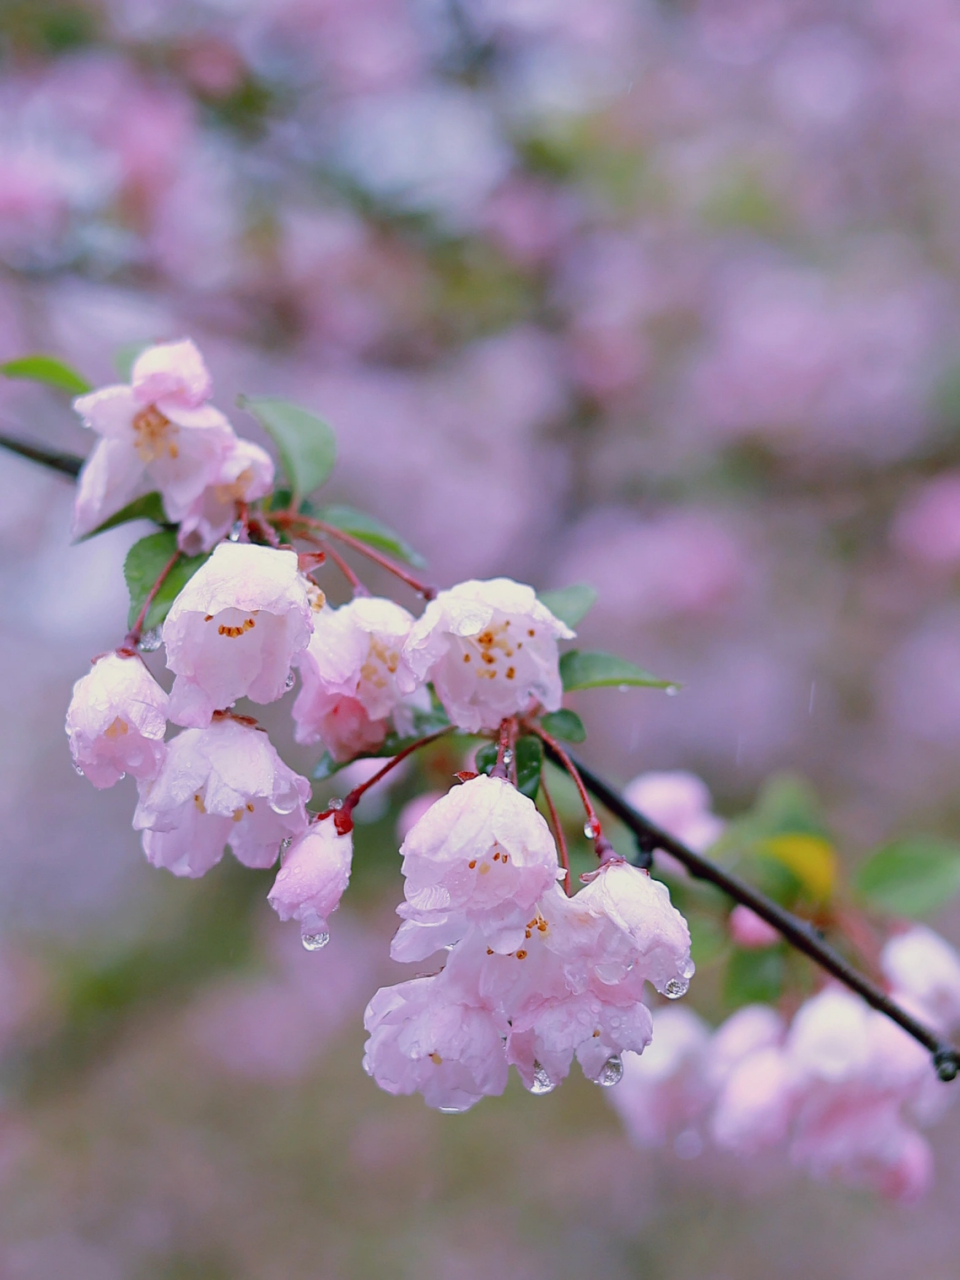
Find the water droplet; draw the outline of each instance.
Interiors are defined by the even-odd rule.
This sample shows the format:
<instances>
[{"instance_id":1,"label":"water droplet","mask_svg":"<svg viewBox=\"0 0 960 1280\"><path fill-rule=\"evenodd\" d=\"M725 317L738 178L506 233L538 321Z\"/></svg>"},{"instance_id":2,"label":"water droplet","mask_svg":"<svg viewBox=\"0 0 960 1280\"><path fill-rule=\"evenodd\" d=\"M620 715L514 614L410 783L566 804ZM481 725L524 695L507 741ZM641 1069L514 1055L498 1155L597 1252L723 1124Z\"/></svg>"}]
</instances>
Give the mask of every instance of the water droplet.
<instances>
[{"instance_id":1,"label":"water droplet","mask_svg":"<svg viewBox=\"0 0 960 1280\"><path fill-rule=\"evenodd\" d=\"M615 1054L606 1061L595 1081L598 1086L606 1088L613 1087L621 1081L623 1074L623 1067L622 1060L619 1054Z\"/></svg>"},{"instance_id":2,"label":"water droplet","mask_svg":"<svg viewBox=\"0 0 960 1280\"><path fill-rule=\"evenodd\" d=\"M629 691L630 686L626 684L619 684L618 687L618 692L624 693Z\"/></svg>"},{"instance_id":3,"label":"water droplet","mask_svg":"<svg viewBox=\"0 0 960 1280\"><path fill-rule=\"evenodd\" d=\"M319 950L326 946L331 938L329 932L317 932L315 933L303 933L301 939L304 949L311 952Z\"/></svg>"},{"instance_id":4,"label":"water droplet","mask_svg":"<svg viewBox=\"0 0 960 1280\"><path fill-rule=\"evenodd\" d=\"M289 691L294 687L295 681L295 676L292 670L287 676L284 687L285 691Z\"/></svg>"},{"instance_id":5,"label":"water droplet","mask_svg":"<svg viewBox=\"0 0 960 1280\"><path fill-rule=\"evenodd\" d=\"M514 757L514 752L510 749L506 749L503 754L503 762L506 767L512 764Z\"/></svg>"},{"instance_id":6,"label":"water droplet","mask_svg":"<svg viewBox=\"0 0 960 1280\"><path fill-rule=\"evenodd\" d=\"M80 776L83 777L85 776L84 771L82 767L78 765L74 765L75 772Z\"/></svg>"},{"instance_id":7,"label":"water droplet","mask_svg":"<svg viewBox=\"0 0 960 1280\"><path fill-rule=\"evenodd\" d=\"M160 648L162 642L160 626L144 632L143 632L139 641L137 647L140 652L154 652Z\"/></svg>"},{"instance_id":8,"label":"water droplet","mask_svg":"<svg viewBox=\"0 0 960 1280\"><path fill-rule=\"evenodd\" d=\"M240 539L244 529L243 521L238 519L234 524L231 529L228 537L231 542L238 542Z\"/></svg>"},{"instance_id":9,"label":"water droplet","mask_svg":"<svg viewBox=\"0 0 960 1280\"><path fill-rule=\"evenodd\" d=\"M339 811L343 806L343 799L339 797L334 797L329 801L328 808L333 811Z\"/></svg>"},{"instance_id":10,"label":"water droplet","mask_svg":"<svg viewBox=\"0 0 960 1280\"><path fill-rule=\"evenodd\" d=\"M533 1079L528 1091L532 1094L542 1096L550 1093L556 1088L556 1084L550 1077L546 1070L538 1061L534 1060L533 1067Z\"/></svg>"},{"instance_id":11,"label":"water droplet","mask_svg":"<svg viewBox=\"0 0 960 1280\"><path fill-rule=\"evenodd\" d=\"M685 995L689 988L689 981L684 978L676 977L669 979L664 988L663 994L669 999L677 999Z\"/></svg>"},{"instance_id":12,"label":"water droplet","mask_svg":"<svg viewBox=\"0 0 960 1280\"><path fill-rule=\"evenodd\" d=\"M585 823L583 830L586 838L592 840L597 839L601 833L600 823L595 818Z\"/></svg>"},{"instance_id":13,"label":"water droplet","mask_svg":"<svg viewBox=\"0 0 960 1280\"><path fill-rule=\"evenodd\" d=\"M674 684L666 685L665 692L668 696L677 696L680 691L680 687Z\"/></svg>"},{"instance_id":14,"label":"water droplet","mask_svg":"<svg viewBox=\"0 0 960 1280\"><path fill-rule=\"evenodd\" d=\"M460 1114L462 1110L460 1107L441 1107L437 1109L444 1114Z\"/></svg>"}]
</instances>

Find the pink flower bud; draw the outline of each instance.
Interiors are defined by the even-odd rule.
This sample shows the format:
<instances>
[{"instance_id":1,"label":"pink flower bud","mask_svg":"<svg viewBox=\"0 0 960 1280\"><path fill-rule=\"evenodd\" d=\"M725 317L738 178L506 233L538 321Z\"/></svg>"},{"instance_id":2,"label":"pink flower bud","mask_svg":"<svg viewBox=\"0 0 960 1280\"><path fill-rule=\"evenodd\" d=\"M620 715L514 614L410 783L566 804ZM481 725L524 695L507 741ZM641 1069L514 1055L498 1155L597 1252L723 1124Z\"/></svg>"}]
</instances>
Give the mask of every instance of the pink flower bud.
<instances>
[{"instance_id":1,"label":"pink flower bud","mask_svg":"<svg viewBox=\"0 0 960 1280\"><path fill-rule=\"evenodd\" d=\"M406 610L388 599L360 597L338 609L324 609L315 616L310 643L299 661L302 686L293 708L298 743L322 742L334 759L345 760L361 751L377 749L386 736L389 718L397 712L403 721L402 697L415 689L417 683L401 655L414 620Z\"/></svg>"},{"instance_id":2,"label":"pink flower bud","mask_svg":"<svg viewBox=\"0 0 960 1280\"><path fill-rule=\"evenodd\" d=\"M89 673L76 682L66 719L66 730L74 762L93 784L100 789L112 786L127 772L141 781L153 778L159 770L166 750L164 742L168 696L151 675L138 655L110 653L98 659Z\"/></svg>"},{"instance_id":3,"label":"pink flower bud","mask_svg":"<svg viewBox=\"0 0 960 1280\"><path fill-rule=\"evenodd\" d=\"M244 695L258 703L269 703L281 697L286 689L292 661L307 647L312 616L306 584L299 573L296 553L249 544L221 543L207 562L196 572L175 600L162 630L169 668L177 674L170 698L170 717L177 723L197 728L209 722L214 710L227 708Z\"/></svg>"},{"instance_id":4,"label":"pink flower bud","mask_svg":"<svg viewBox=\"0 0 960 1280\"><path fill-rule=\"evenodd\" d=\"M403 655L417 680L431 681L452 722L467 732L495 729L503 719L526 710L532 698L548 710L558 710L562 697L557 642L574 634L538 601L532 589L504 577L488 581L469 580L437 595L413 627Z\"/></svg>"},{"instance_id":5,"label":"pink flower bud","mask_svg":"<svg viewBox=\"0 0 960 1280\"><path fill-rule=\"evenodd\" d=\"M741 947L748 949L759 949L769 947L781 941L782 935L771 925L746 906L738 904L729 915L728 924L732 938Z\"/></svg>"},{"instance_id":6,"label":"pink flower bud","mask_svg":"<svg viewBox=\"0 0 960 1280\"><path fill-rule=\"evenodd\" d=\"M332 816L312 824L288 849L268 900L282 921L294 919L300 922L304 940L325 938L329 914L336 910L349 883L353 850L351 834L339 834Z\"/></svg>"},{"instance_id":7,"label":"pink flower bud","mask_svg":"<svg viewBox=\"0 0 960 1280\"><path fill-rule=\"evenodd\" d=\"M182 876L199 877L220 861L227 843L240 862L251 867L268 867L276 861L282 840L299 835L306 826L305 802L310 794L310 784L283 764L265 733L224 716L202 729L188 729L169 742L162 769L155 780L140 785L140 800L133 819L134 828L143 832L143 847L149 862Z\"/></svg>"}]
</instances>

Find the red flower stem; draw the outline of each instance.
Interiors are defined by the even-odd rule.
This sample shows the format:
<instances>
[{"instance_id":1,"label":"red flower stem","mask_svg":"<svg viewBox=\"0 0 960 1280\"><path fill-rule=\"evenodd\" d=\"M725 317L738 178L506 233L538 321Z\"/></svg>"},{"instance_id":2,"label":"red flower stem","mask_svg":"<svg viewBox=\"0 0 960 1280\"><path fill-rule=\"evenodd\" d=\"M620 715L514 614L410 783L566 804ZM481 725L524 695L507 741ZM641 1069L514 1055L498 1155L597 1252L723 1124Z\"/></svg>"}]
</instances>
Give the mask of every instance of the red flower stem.
<instances>
[{"instance_id":1,"label":"red flower stem","mask_svg":"<svg viewBox=\"0 0 960 1280\"><path fill-rule=\"evenodd\" d=\"M595 809L577 767L560 743L538 725L531 725L533 732L538 736L553 755L556 762L561 764L575 783L585 811L590 828L596 833L593 838L594 848L600 857L608 847L602 836L601 825Z\"/></svg>"},{"instance_id":2,"label":"red flower stem","mask_svg":"<svg viewBox=\"0 0 960 1280\"><path fill-rule=\"evenodd\" d=\"M368 597L371 593L346 561L332 545L317 540L318 544L322 547L350 584L355 597L360 596Z\"/></svg>"},{"instance_id":3,"label":"red flower stem","mask_svg":"<svg viewBox=\"0 0 960 1280\"><path fill-rule=\"evenodd\" d=\"M540 785L548 810L554 832L562 866L565 873L564 878L566 896L571 896L571 873L568 850L562 826L544 776L541 773Z\"/></svg>"},{"instance_id":4,"label":"red flower stem","mask_svg":"<svg viewBox=\"0 0 960 1280\"><path fill-rule=\"evenodd\" d=\"M126 636L124 645L135 648L138 644L141 638L144 623L150 608L164 582L180 558L181 552L177 549L163 568L148 594L138 614L133 626Z\"/></svg>"},{"instance_id":5,"label":"red flower stem","mask_svg":"<svg viewBox=\"0 0 960 1280\"><path fill-rule=\"evenodd\" d=\"M329 813L350 815L365 792L372 787L408 756L452 731L455 726L449 725L409 745L388 760L386 764L367 780L355 788L345 797L339 810L329 810L317 817L329 816Z\"/></svg>"},{"instance_id":6,"label":"red flower stem","mask_svg":"<svg viewBox=\"0 0 960 1280\"><path fill-rule=\"evenodd\" d=\"M270 518L274 523L283 525L298 524L317 530L326 538L340 541L388 571L405 583L425 599L430 600L436 597L436 588L426 584L398 566L387 557L359 539L320 520L293 512L271 513Z\"/></svg>"}]
</instances>

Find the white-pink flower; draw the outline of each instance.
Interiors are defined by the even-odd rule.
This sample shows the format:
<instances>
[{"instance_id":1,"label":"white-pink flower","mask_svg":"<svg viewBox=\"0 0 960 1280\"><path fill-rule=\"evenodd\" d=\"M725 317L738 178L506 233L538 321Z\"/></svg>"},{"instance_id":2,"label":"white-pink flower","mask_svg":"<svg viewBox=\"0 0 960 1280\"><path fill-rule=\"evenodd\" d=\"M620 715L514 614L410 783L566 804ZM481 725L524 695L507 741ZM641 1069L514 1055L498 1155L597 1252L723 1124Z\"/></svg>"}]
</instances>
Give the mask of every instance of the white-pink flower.
<instances>
[{"instance_id":1,"label":"white-pink flower","mask_svg":"<svg viewBox=\"0 0 960 1280\"><path fill-rule=\"evenodd\" d=\"M652 1042L642 1056L627 1052L623 1057L623 1079L618 1088L610 1092L610 1101L620 1116L632 1141L643 1147L660 1147L670 1139L698 1124L714 1094L704 1078L705 1053L712 1030L694 1011L681 1006L658 1009L653 1012Z\"/></svg>"},{"instance_id":2,"label":"white-pink flower","mask_svg":"<svg viewBox=\"0 0 960 1280\"><path fill-rule=\"evenodd\" d=\"M345 760L361 751L377 749L386 737L390 717L400 711L403 696L414 691L417 683L401 654L414 620L406 610L388 599L360 597L337 609L322 609L315 617L311 641L299 660L302 687L292 708L298 743L322 742L334 759Z\"/></svg>"},{"instance_id":3,"label":"white-pink flower","mask_svg":"<svg viewBox=\"0 0 960 1280\"><path fill-rule=\"evenodd\" d=\"M575 1056L587 1078L603 1085L619 1084L622 1076L622 1052L641 1054L650 1043L653 1031L650 1010L638 1000L615 1001L609 993L589 990L549 1001L512 1019L507 1038L507 1061L516 1066L526 1087L535 1092L545 1092L565 1078Z\"/></svg>"},{"instance_id":4,"label":"white-pink flower","mask_svg":"<svg viewBox=\"0 0 960 1280\"><path fill-rule=\"evenodd\" d=\"M66 730L74 763L97 788L111 787L127 773L141 781L154 777L159 770L165 753L164 739L167 721L167 694L153 678L138 655L110 653L98 658L89 673L76 682L66 718Z\"/></svg>"},{"instance_id":5,"label":"white-pink flower","mask_svg":"<svg viewBox=\"0 0 960 1280\"><path fill-rule=\"evenodd\" d=\"M464 935L469 923L478 923L486 930L507 928L512 943L522 939L526 920L542 895L561 875L552 834L536 806L507 780L481 775L454 788L431 806L409 832L402 846L405 901L397 911L411 925L443 924L452 934Z\"/></svg>"},{"instance_id":6,"label":"white-pink flower","mask_svg":"<svg viewBox=\"0 0 960 1280\"><path fill-rule=\"evenodd\" d=\"M623 790L624 798L653 822L677 840L698 852L703 852L719 838L724 828L724 822L711 812L712 801L709 790L704 782L694 774L683 771L646 772L634 778Z\"/></svg>"},{"instance_id":7,"label":"white-pink flower","mask_svg":"<svg viewBox=\"0 0 960 1280\"><path fill-rule=\"evenodd\" d=\"M880 961L883 972L899 997L916 1006L939 1027L947 1031L960 1024L960 954L941 937L926 926L916 925L905 932L890 938L883 948Z\"/></svg>"},{"instance_id":8,"label":"white-pink flower","mask_svg":"<svg viewBox=\"0 0 960 1280\"><path fill-rule=\"evenodd\" d=\"M269 867L276 861L282 841L299 835L308 823L304 806L311 790L308 781L293 772L280 759L265 733L224 715L202 729L187 729L170 742L158 777L140 785L140 799L133 820L134 829L142 831L143 848L149 861L182 876L199 877L220 861L227 843L238 860L249 867Z\"/></svg>"},{"instance_id":9,"label":"white-pink flower","mask_svg":"<svg viewBox=\"0 0 960 1280\"><path fill-rule=\"evenodd\" d=\"M325 942L328 935L328 917L336 910L349 883L353 850L351 833L339 834L332 815L310 825L287 850L268 900L282 921L297 919L306 945L315 948Z\"/></svg>"},{"instance_id":10,"label":"white-pink flower","mask_svg":"<svg viewBox=\"0 0 960 1280\"><path fill-rule=\"evenodd\" d=\"M413 626L403 655L417 680L431 681L450 719L465 732L495 729L504 718L525 711L533 700L548 710L558 710L562 697L557 640L573 638L573 633L539 601L531 587L503 578L486 581L469 580L438 594Z\"/></svg>"},{"instance_id":11,"label":"white-pink flower","mask_svg":"<svg viewBox=\"0 0 960 1280\"><path fill-rule=\"evenodd\" d=\"M273 461L263 448L249 440L237 438L226 454L214 479L196 498L182 518L178 535L178 542L182 550L191 555L209 550L228 533L236 520L238 502L251 503L269 493L273 485L275 470Z\"/></svg>"},{"instance_id":12,"label":"white-pink flower","mask_svg":"<svg viewBox=\"0 0 960 1280\"><path fill-rule=\"evenodd\" d=\"M449 988L442 973L379 989L366 1009L364 1024L369 1034L363 1060L364 1070L386 1091L393 1094L421 1093L428 1105L447 1111L465 1111L483 1097L502 1094L509 1073L502 1040L502 1028L489 1010L460 1001Z\"/></svg>"},{"instance_id":13,"label":"white-pink flower","mask_svg":"<svg viewBox=\"0 0 960 1280\"><path fill-rule=\"evenodd\" d=\"M160 492L167 516L175 523L183 519L208 486L214 485L237 438L225 416L206 402L211 386L200 354L190 340L149 347L134 364L131 383L108 386L78 398L73 404L85 424L101 437L81 471L75 504L73 531L75 538L89 532L132 500L154 490Z\"/></svg>"},{"instance_id":14,"label":"white-pink flower","mask_svg":"<svg viewBox=\"0 0 960 1280\"><path fill-rule=\"evenodd\" d=\"M312 614L307 587L294 552L249 544L222 542L175 599L162 629L168 667L177 675L170 695L170 718L183 726L198 727L209 722L214 710L226 709L243 695L262 705L280 698L288 686L292 661L306 648L311 632Z\"/></svg>"}]
</instances>

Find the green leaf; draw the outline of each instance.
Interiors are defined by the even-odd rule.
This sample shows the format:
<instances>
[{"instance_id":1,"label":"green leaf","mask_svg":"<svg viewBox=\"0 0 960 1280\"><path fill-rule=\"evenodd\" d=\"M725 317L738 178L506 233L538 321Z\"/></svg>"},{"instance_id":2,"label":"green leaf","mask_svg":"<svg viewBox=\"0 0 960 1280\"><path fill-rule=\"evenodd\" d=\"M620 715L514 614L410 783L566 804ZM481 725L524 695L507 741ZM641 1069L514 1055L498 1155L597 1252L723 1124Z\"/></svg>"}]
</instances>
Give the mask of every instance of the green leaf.
<instances>
[{"instance_id":1,"label":"green leaf","mask_svg":"<svg viewBox=\"0 0 960 1280\"><path fill-rule=\"evenodd\" d=\"M164 530L141 539L131 547L124 564L124 574L130 596L128 626L133 626L151 590L177 549L176 531ZM164 580L152 602L143 623L143 630L152 630L163 622L175 598L193 575L208 558L206 554L192 557L181 556Z\"/></svg>"},{"instance_id":2,"label":"green leaf","mask_svg":"<svg viewBox=\"0 0 960 1280\"><path fill-rule=\"evenodd\" d=\"M10 361L0 365L0 373L11 379L26 380L42 383L74 395L85 394L92 389L90 384L74 369L54 357L42 354L35 354Z\"/></svg>"},{"instance_id":3,"label":"green leaf","mask_svg":"<svg viewBox=\"0 0 960 1280\"><path fill-rule=\"evenodd\" d=\"M673 689L677 687L674 682L660 679L630 662L614 655L601 652L584 652L573 650L562 655L560 659L560 671L564 691L611 686L618 687L635 686Z\"/></svg>"},{"instance_id":4,"label":"green leaf","mask_svg":"<svg viewBox=\"0 0 960 1280\"><path fill-rule=\"evenodd\" d=\"M550 590L539 593L538 598L550 611L557 618L572 629L584 618L596 601L598 592L591 586L586 584L577 584L562 589Z\"/></svg>"},{"instance_id":5,"label":"green leaf","mask_svg":"<svg viewBox=\"0 0 960 1280\"><path fill-rule=\"evenodd\" d=\"M160 493L155 491L134 500L103 522L93 530L79 538L77 542L83 542L109 529L134 520L143 519L150 520L159 525L170 525L164 509Z\"/></svg>"},{"instance_id":6,"label":"green leaf","mask_svg":"<svg viewBox=\"0 0 960 1280\"><path fill-rule=\"evenodd\" d=\"M425 559L399 535L374 517L345 505L330 505L317 511L317 518L371 546L395 558L420 568L427 566Z\"/></svg>"},{"instance_id":7,"label":"green leaf","mask_svg":"<svg viewBox=\"0 0 960 1280\"><path fill-rule=\"evenodd\" d=\"M943 905L960 890L960 847L950 842L932 837L914 836L896 841L879 849L862 864L856 875L857 888L871 906L893 914L909 916L921 916Z\"/></svg>"},{"instance_id":8,"label":"green leaf","mask_svg":"<svg viewBox=\"0 0 960 1280\"><path fill-rule=\"evenodd\" d=\"M532 735L525 735L517 740L515 751L518 791L534 801L539 790L541 772L543 765L543 747L540 739ZM476 771L489 775L496 765L498 754L498 744L494 742L487 742L480 747L475 754Z\"/></svg>"},{"instance_id":9,"label":"green leaf","mask_svg":"<svg viewBox=\"0 0 960 1280\"><path fill-rule=\"evenodd\" d=\"M131 381L133 366L139 356L151 343L143 341L126 343L116 350L113 358L114 366L120 378L126 382Z\"/></svg>"},{"instance_id":10,"label":"green leaf","mask_svg":"<svg viewBox=\"0 0 960 1280\"><path fill-rule=\"evenodd\" d=\"M728 963L724 983L724 996L728 1005L735 1008L751 1003L775 1003L781 995L785 977L785 949L781 944L759 950L736 949L732 954Z\"/></svg>"},{"instance_id":11,"label":"green leaf","mask_svg":"<svg viewBox=\"0 0 960 1280\"><path fill-rule=\"evenodd\" d=\"M582 743L586 738L586 730L579 716L574 712L568 709L562 709L555 712L547 713L540 717L540 722L544 730L553 737L574 743Z\"/></svg>"},{"instance_id":12,"label":"green leaf","mask_svg":"<svg viewBox=\"0 0 960 1280\"><path fill-rule=\"evenodd\" d=\"M329 476L335 462L336 444L332 430L322 419L295 404L279 398L240 396L239 404L255 416L276 444L282 465L296 495L301 498L319 488Z\"/></svg>"}]
</instances>

